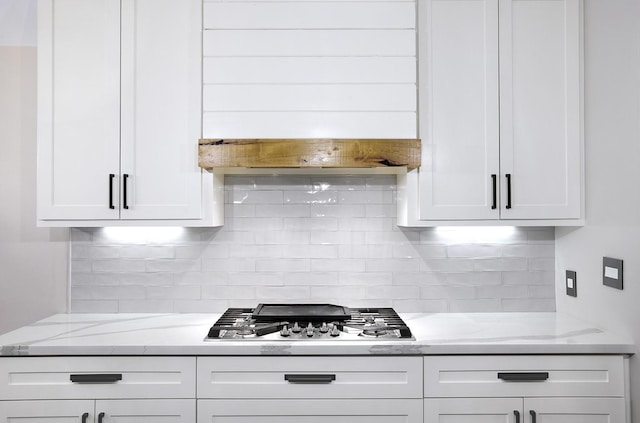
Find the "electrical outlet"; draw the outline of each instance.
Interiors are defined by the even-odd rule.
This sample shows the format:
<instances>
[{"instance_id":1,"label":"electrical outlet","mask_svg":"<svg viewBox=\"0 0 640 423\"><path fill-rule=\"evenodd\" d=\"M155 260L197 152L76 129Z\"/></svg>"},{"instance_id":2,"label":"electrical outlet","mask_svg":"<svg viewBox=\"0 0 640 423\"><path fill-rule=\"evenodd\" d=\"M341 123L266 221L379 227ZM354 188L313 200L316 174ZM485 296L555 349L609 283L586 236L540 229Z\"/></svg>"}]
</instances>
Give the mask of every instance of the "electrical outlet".
<instances>
[{"instance_id":1,"label":"electrical outlet","mask_svg":"<svg viewBox=\"0 0 640 423\"><path fill-rule=\"evenodd\" d=\"M623 288L623 260L606 257L603 257L603 284L610 287L622 290Z\"/></svg>"},{"instance_id":2,"label":"electrical outlet","mask_svg":"<svg viewBox=\"0 0 640 423\"><path fill-rule=\"evenodd\" d=\"M574 271L567 270L566 273L566 295L577 297L577 273Z\"/></svg>"}]
</instances>

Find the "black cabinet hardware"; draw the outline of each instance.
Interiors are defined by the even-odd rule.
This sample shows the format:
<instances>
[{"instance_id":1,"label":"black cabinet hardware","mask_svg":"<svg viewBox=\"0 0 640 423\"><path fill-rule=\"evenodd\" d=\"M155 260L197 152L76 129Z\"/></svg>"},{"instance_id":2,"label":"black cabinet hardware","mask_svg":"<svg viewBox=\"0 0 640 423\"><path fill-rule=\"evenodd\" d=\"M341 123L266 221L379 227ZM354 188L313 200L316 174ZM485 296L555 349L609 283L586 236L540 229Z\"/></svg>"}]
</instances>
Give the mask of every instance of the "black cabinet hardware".
<instances>
[{"instance_id":1,"label":"black cabinet hardware","mask_svg":"<svg viewBox=\"0 0 640 423\"><path fill-rule=\"evenodd\" d=\"M515 417L515 423L520 423L520 412L518 410L514 410L513 412Z\"/></svg>"},{"instance_id":2,"label":"black cabinet hardware","mask_svg":"<svg viewBox=\"0 0 640 423\"><path fill-rule=\"evenodd\" d=\"M106 413L102 412L100 414L99 412L98 419L98 423L103 423L103 420L105 416L105 414Z\"/></svg>"},{"instance_id":3,"label":"black cabinet hardware","mask_svg":"<svg viewBox=\"0 0 640 423\"><path fill-rule=\"evenodd\" d=\"M532 423L536 423L536 418L537 416L535 411L534 410L530 410L531 422Z\"/></svg>"},{"instance_id":4,"label":"black cabinet hardware","mask_svg":"<svg viewBox=\"0 0 640 423\"><path fill-rule=\"evenodd\" d=\"M113 201L113 181L115 177L115 174L109 174L109 208L111 209L115 209L115 207Z\"/></svg>"},{"instance_id":5,"label":"black cabinet hardware","mask_svg":"<svg viewBox=\"0 0 640 423\"><path fill-rule=\"evenodd\" d=\"M127 197L127 184L129 176L129 174L123 174L123 208L125 209L129 209Z\"/></svg>"},{"instance_id":6,"label":"black cabinet hardware","mask_svg":"<svg viewBox=\"0 0 640 423\"><path fill-rule=\"evenodd\" d=\"M122 374L71 374L70 377L71 382L78 383L114 383L118 381L122 380Z\"/></svg>"},{"instance_id":7,"label":"black cabinet hardware","mask_svg":"<svg viewBox=\"0 0 640 423\"><path fill-rule=\"evenodd\" d=\"M319 384L330 383L336 379L336 374L285 374L284 377L285 380L291 383L312 384Z\"/></svg>"},{"instance_id":8,"label":"black cabinet hardware","mask_svg":"<svg viewBox=\"0 0 640 423\"><path fill-rule=\"evenodd\" d=\"M496 173L491 175L492 181L492 204L491 209L496 209L497 207L497 177Z\"/></svg>"},{"instance_id":9,"label":"black cabinet hardware","mask_svg":"<svg viewBox=\"0 0 640 423\"><path fill-rule=\"evenodd\" d=\"M87 420L89 416L89 413L84 413L82 416L82 423L87 423Z\"/></svg>"},{"instance_id":10,"label":"black cabinet hardware","mask_svg":"<svg viewBox=\"0 0 640 423\"><path fill-rule=\"evenodd\" d=\"M510 382L521 382L542 381L546 381L549 377L549 372L501 372L497 374L498 379Z\"/></svg>"},{"instance_id":11,"label":"black cabinet hardware","mask_svg":"<svg viewBox=\"0 0 640 423\"><path fill-rule=\"evenodd\" d=\"M506 174L507 188L507 200L506 209L510 209L512 208L511 201L511 174Z\"/></svg>"}]
</instances>

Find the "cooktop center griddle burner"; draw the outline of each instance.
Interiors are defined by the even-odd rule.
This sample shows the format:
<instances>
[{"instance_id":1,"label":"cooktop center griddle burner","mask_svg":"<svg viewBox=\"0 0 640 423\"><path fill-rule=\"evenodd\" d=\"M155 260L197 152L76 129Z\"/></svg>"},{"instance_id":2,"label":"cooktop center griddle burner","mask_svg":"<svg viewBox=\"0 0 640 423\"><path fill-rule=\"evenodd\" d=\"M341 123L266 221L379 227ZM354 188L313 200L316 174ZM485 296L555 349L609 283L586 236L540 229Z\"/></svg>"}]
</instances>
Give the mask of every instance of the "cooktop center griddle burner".
<instances>
[{"instance_id":1,"label":"cooktop center griddle burner","mask_svg":"<svg viewBox=\"0 0 640 423\"><path fill-rule=\"evenodd\" d=\"M209 330L206 340L258 340L262 341L273 340L374 340L415 340L409 328L392 308L350 308L328 304L260 304L255 308L229 308Z\"/></svg>"}]
</instances>

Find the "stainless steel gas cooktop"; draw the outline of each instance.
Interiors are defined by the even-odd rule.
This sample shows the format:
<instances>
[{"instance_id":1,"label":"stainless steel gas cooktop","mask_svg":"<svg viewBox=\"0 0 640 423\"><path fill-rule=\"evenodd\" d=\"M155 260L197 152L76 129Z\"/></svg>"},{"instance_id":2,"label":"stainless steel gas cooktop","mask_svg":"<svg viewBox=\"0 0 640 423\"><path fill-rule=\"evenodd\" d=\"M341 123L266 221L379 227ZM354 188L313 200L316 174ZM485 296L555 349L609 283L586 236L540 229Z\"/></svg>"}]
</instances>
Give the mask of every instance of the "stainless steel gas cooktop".
<instances>
[{"instance_id":1,"label":"stainless steel gas cooktop","mask_svg":"<svg viewBox=\"0 0 640 423\"><path fill-rule=\"evenodd\" d=\"M260 304L255 308L229 308L210 329L206 340L288 340L292 341L307 340L415 340L409 328L392 308L350 308L329 304Z\"/></svg>"}]
</instances>

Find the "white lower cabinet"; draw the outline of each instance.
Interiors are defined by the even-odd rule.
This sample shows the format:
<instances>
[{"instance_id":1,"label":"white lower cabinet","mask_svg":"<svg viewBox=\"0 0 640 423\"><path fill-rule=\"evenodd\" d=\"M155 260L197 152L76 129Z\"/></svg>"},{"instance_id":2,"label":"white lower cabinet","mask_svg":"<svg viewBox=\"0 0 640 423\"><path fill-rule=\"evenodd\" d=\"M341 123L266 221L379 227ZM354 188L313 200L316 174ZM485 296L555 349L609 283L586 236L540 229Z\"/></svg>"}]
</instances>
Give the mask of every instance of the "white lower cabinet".
<instances>
[{"instance_id":1,"label":"white lower cabinet","mask_svg":"<svg viewBox=\"0 0 640 423\"><path fill-rule=\"evenodd\" d=\"M566 397L560 398L543 397L539 398L439 398L425 399L424 408L424 422L435 423L531 423L608 423L624 422L624 400L620 398L582 398Z\"/></svg>"},{"instance_id":2,"label":"white lower cabinet","mask_svg":"<svg viewBox=\"0 0 640 423\"><path fill-rule=\"evenodd\" d=\"M81 423L191 423L196 422L195 357L0 357L0 423L30 422Z\"/></svg>"},{"instance_id":3,"label":"white lower cabinet","mask_svg":"<svg viewBox=\"0 0 640 423\"><path fill-rule=\"evenodd\" d=\"M422 380L422 357L346 357L342 356L320 357L198 357L198 421L218 423L423 423Z\"/></svg>"},{"instance_id":4,"label":"white lower cabinet","mask_svg":"<svg viewBox=\"0 0 640 423\"><path fill-rule=\"evenodd\" d=\"M37 421L63 423L116 423L154 423L160 421L164 423L195 423L195 400L178 399L162 400L69 400L25 401L10 401L0 402L0 422L7 423L18 421L24 422Z\"/></svg>"},{"instance_id":5,"label":"white lower cabinet","mask_svg":"<svg viewBox=\"0 0 640 423\"><path fill-rule=\"evenodd\" d=\"M424 370L424 423L623 423L628 422L625 385L624 357L620 356L572 356L437 356L425 357Z\"/></svg>"}]
</instances>

